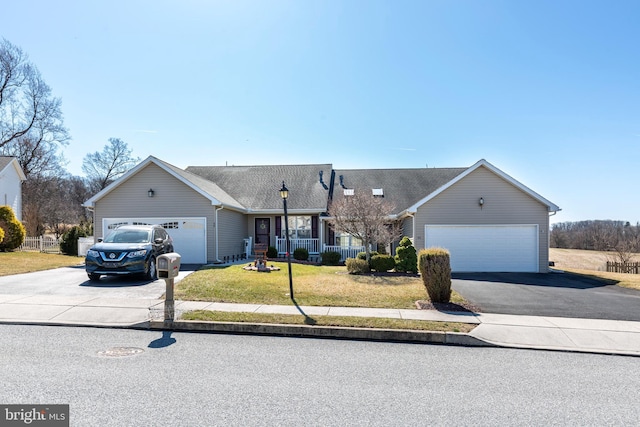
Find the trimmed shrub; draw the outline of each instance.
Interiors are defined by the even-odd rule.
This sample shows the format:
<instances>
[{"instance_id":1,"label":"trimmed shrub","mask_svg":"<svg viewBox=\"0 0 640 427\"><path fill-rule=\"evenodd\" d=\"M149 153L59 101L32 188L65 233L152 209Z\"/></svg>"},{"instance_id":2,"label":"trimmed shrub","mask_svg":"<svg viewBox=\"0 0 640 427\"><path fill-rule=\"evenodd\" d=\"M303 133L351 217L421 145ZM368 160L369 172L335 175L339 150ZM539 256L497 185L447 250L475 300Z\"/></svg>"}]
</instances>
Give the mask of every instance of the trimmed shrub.
<instances>
[{"instance_id":1,"label":"trimmed shrub","mask_svg":"<svg viewBox=\"0 0 640 427\"><path fill-rule=\"evenodd\" d=\"M366 252L362 251L364 252L359 252L356 257L358 259L362 260L366 260ZM372 257L376 255L379 255L379 252L375 251L371 251L370 253L370 257Z\"/></svg>"},{"instance_id":2,"label":"trimmed shrub","mask_svg":"<svg viewBox=\"0 0 640 427\"><path fill-rule=\"evenodd\" d=\"M395 269L399 272L404 272L417 273L418 270L417 265L417 255L416 250L411 241L406 235L401 240L398 247L396 249L396 254L395 258L396 264Z\"/></svg>"},{"instance_id":3,"label":"trimmed shrub","mask_svg":"<svg viewBox=\"0 0 640 427\"><path fill-rule=\"evenodd\" d=\"M5 205L6 206L0 206L0 228L3 232L4 236L0 241L0 251L11 251L19 247L24 241L26 234L26 230L24 226L15 216L14 212L10 207Z\"/></svg>"},{"instance_id":4,"label":"trimmed shrub","mask_svg":"<svg viewBox=\"0 0 640 427\"><path fill-rule=\"evenodd\" d=\"M347 258L346 263L347 270L349 274L365 274L371 272L368 263L364 260L356 258Z\"/></svg>"},{"instance_id":5,"label":"trimmed shrub","mask_svg":"<svg viewBox=\"0 0 640 427\"><path fill-rule=\"evenodd\" d=\"M371 258L371 269L377 272L386 272L393 269L396 265L394 258L389 255L376 255Z\"/></svg>"},{"instance_id":6,"label":"trimmed shrub","mask_svg":"<svg viewBox=\"0 0 640 427\"><path fill-rule=\"evenodd\" d=\"M87 237L88 235L86 228L81 226L73 226L70 230L63 234L60 244L60 249L62 253L69 255L78 255L78 238L83 237Z\"/></svg>"},{"instance_id":7,"label":"trimmed shrub","mask_svg":"<svg viewBox=\"0 0 640 427\"><path fill-rule=\"evenodd\" d=\"M269 258L278 258L278 253L277 248L272 246L268 246L266 255L268 259Z\"/></svg>"},{"instance_id":8,"label":"trimmed shrub","mask_svg":"<svg viewBox=\"0 0 640 427\"><path fill-rule=\"evenodd\" d=\"M451 279L450 256L449 252L445 249L439 248L428 248L420 251L418 255L418 267L424 284L431 302L436 303L446 303L450 301L451 293Z\"/></svg>"},{"instance_id":9,"label":"trimmed shrub","mask_svg":"<svg viewBox=\"0 0 640 427\"><path fill-rule=\"evenodd\" d=\"M305 248L296 248L293 253L294 260L295 259L301 261L307 261L309 257L309 253L307 249Z\"/></svg>"},{"instance_id":10,"label":"trimmed shrub","mask_svg":"<svg viewBox=\"0 0 640 427\"><path fill-rule=\"evenodd\" d=\"M321 263L324 265L330 265L335 266L340 264L341 255L339 252L331 251L326 251L321 253Z\"/></svg>"},{"instance_id":11,"label":"trimmed shrub","mask_svg":"<svg viewBox=\"0 0 640 427\"><path fill-rule=\"evenodd\" d=\"M0 230L0 244L3 241L4 237L5 234L3 229L1 227Z\"/></svg>"}]
</instances>

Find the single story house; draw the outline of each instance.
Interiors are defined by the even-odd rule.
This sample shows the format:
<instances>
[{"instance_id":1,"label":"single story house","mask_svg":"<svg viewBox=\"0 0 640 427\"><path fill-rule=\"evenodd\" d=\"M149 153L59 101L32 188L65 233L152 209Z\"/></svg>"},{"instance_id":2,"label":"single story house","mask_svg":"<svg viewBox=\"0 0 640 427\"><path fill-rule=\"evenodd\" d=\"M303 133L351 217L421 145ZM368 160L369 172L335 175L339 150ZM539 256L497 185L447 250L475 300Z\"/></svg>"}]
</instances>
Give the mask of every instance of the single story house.
<instances>
[{"instance_id":1,"label":"single story house","mask_svg":"<svg viewBox=\"0 0 640 427\"><path fill-rule=\"evenodd\" d=\"M26 181L26 177L16 157L0 156L0 205L7 205L11 207L17 219L22 221L22 183Z\"/></svg>"},{"instance_id":2,"label":"single story house","mask_svg":"<svg viewBox=\"0 0 640 427\"><path fill-rule=\"evenodd\" d=\"M283 203L279 191L284 181L289 191L287 202L292 250L303 246L313 255L331 249L350 257L364 248L349 236L337 234L328 226L328 204L355 191L370 191L373 197L383 197L396 207L395 219L402 222L403 234L410 237L417 249L434 246L445 247L451 252L452 270L457 271L493 271L548 272L549 216L561 209L554 204L484 160L465 168L379 169L337 170L330 164L251 166L192 166L182 169L150 156L109 186L84 203L94 213L95 236L103 236L120 224L160 223L168 230L184 263L216 263L250 253L254 244L261 243L276 247L281 254L285 252Z\"/></svg>"}]
</instances>

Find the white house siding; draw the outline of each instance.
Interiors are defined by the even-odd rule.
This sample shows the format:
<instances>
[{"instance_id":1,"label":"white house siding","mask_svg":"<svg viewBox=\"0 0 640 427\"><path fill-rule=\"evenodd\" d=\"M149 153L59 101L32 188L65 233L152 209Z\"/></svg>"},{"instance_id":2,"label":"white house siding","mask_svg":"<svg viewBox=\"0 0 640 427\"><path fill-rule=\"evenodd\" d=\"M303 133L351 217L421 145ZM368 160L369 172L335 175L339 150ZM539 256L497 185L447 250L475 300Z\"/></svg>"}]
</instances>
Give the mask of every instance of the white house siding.
<instances>
[{"instance_id":1,"label":"white house siding","mask_svg":"<svg viewBox=\"0 0 640 427\"><path fill-rule=\"evenodd\" d=\"M22 221L22 182L18 174L12 164L9 164L4 170L0 171L0 205L6 205L10 207L19 221Z\"/></svg>"},{"instance_id":2,"label":"white house siding","mask_svg":"<svg viewBox=\"0 0 640 427\"><path fill-rule=\"evenodd\" d=\"M453 185L437 196L418 208L415 217L416 248L423 248L425 244L425 225L524 224L537 224L540 235L538 248L539 272L548 272L548 246L549 214L546 206L498 176L484 167L480 167L469 175ZM485 204L480 208L479 200L482 196Z\"/></svg>"},{"instance_id":3,"label":"white house siding","mask_svg":"<svg viewBox=\"0 0 640 427\"><path fill-rule=\"evenodd\" d=\"M221 225L218 231L219 258L222 259L226 256L230 256L239 255L244 253L243 239L248 237L246 218L244 214L227 209L218 210L218 221Z\"/></svg>"},{"instance_id":4,"label":"white house siding","mask_svg":"<svg viewBox=\"0 0 640 427\"><path fill-rule=\"evenodd\" d=\"M168 217L205 217L207 226L207 261L211 262L216 260L215 245L215 208L210 201L153 163L150 164L123 182L113 191L105 195L96 202L94 217L94 236L103 237L104 233L102 229L103 218ZM148 197L149 188L154 190L154 197Z\"/></svg>"}]
</instances>

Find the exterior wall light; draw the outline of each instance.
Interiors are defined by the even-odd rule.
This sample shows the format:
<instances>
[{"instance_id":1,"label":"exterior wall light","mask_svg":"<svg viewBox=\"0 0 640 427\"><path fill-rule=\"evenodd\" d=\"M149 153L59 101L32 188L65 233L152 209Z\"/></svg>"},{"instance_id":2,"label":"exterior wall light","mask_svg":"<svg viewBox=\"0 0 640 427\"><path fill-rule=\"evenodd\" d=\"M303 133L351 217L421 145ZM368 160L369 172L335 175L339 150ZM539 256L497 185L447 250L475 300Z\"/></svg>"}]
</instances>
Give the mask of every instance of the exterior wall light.
<instances>
[{"instance_id":1,"label":"exterior wall light","mask_svg":"<svg viewBox=\"0 0 640 427\"><path fill-rule=\"evenodd\" d=\"M154 191L153 189L149 189L148 192L148 197L154 197L155 192Z\"/></svg>"},{"instance_id":2,"label":"exterior wall light","mask_svg":"<svg viewBox=\"0 0 640 427\"><path fill-rule=\"evenodd\" d=\"M482 209L482 208L484 204L484 198L482 197L480 197L478 202L481 209Z\"/></svg>"}]
</instances>

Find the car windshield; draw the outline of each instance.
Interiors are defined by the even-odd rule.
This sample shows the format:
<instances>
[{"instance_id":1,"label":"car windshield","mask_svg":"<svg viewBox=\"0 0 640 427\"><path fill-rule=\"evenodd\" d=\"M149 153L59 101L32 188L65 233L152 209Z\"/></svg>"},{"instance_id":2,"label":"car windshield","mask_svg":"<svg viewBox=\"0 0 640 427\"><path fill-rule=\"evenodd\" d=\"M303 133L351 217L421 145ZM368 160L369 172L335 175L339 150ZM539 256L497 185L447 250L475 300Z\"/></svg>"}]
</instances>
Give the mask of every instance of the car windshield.
<instances>
[{"instance_id":1,"label":"car windshield","mask_svg":"<svg viewBox=\"0 0 640 427\"><path fill-rule=\"evenodd\" d=\"M150 242L150 236L151 232L147 230L115 230L107 236L104 240L104 242L109 243L146 243Z\"/></svg>"}]
</instances>

